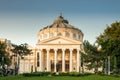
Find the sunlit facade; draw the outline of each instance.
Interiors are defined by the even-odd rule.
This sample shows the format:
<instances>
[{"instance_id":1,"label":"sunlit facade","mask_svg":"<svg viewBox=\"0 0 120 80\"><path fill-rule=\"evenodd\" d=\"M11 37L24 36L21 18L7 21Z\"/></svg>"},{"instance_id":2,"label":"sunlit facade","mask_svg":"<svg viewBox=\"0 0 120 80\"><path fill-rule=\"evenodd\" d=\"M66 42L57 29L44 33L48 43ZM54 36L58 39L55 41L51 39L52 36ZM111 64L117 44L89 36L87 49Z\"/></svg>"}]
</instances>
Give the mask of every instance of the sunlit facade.
<instances>
[{"instance_id":1,"label":"sunlit facade","mask_svg":"<svg viewBox=\"0 0 120 80\"><path fill-rule=\"evenodd\" d=\"M63 72L71 72L75 71L76 72L80 72L81 70L81 53L80 53L83 49L82 45L83 41L83 34L81 30L69 24L70 23L61 16L63 15L61 15L55 20L54 20L53 24L43 28L44 29L40 29L37 36L38 36L38 40L35 48L32 48L34 54L26 56L23 60L20 61L20 73L36 71L41 71L58 72L56 71Z\"/></svg>"}]
</instances>

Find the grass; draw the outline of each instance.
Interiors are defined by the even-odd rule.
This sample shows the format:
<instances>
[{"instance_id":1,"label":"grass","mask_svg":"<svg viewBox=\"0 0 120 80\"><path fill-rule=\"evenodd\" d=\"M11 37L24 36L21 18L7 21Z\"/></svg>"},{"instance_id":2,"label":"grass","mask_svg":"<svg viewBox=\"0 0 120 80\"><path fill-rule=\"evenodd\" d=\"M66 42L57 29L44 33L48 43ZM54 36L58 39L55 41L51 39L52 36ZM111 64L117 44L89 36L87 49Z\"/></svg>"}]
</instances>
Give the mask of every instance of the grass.
<instances>
[{"instance_id":1,"label":"grass","mask_svg":"<svg viewBox=\"0 0 120 80\"><path fill-rule=\"evenodd\" d=\"M91 75L87 76L76 77L72 76L51 76L37 77L30 77L16 76L12 76L0 77L0 80L120 80L120 76L107 76L103 75L105 76L99 75Z\"/></svg>"}]
</instances>

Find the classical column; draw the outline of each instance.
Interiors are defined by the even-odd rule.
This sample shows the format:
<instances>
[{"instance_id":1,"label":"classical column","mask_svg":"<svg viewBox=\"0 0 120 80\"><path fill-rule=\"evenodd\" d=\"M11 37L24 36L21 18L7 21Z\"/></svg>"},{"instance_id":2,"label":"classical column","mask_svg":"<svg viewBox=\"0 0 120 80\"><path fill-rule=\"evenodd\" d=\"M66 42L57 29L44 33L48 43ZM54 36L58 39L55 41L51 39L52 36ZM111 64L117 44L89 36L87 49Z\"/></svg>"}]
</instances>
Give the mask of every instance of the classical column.
<instances>
[{"instance_id":1,"label":"classical column","mask_svg":"<svg viewBox=\"0 0 120 80\"><path fill-rule=\"evenodd\" d=\"M57 49L54 49L54 53L55 51L54 56L54 72L56 72L56 68L57 58Z\"/></svg>"},{"instance_id":2,"label":"classical column","mask_svg":"<svg viewBox=\"0 0 120 80\"><path fill-rule=\"evenodd\" d=\"M70 72L72 72L72 54L73 50L71 48L70 51L70 67L69 65L70 69Z\"/></svg>"},{"instance_id":3,"label":"classical column","mask_svg":"<svg viewBox=\"0 0 120 80\"><path fill-rule=\"evenodd\" d=\"M47 63L47 66L46 67L48 72L50 69L50 62L49 58L50 60L49 55L49 49L47 49L47 61L46 59Z\"/></svg>"},{"instance_id":4,"label":"classical column","mask_svg":"<svg viewBox=\"0 0 120 80\"><path fill-rule=\"evenodd\" d=\"M77 72L79 72L80 62L80 56L79 49L77 49Z\"/></svg>"},{"instance_id":5,"label":"classical column","mask_svg":"<svg viewBox=\"0 0 120 80\"><path fill-rule=\"evenodd\" d=\"M65 51L66 50L62 49L62 72L65 72Z\"/></svg>"},{"instance_id":6,"label":"classical column","mask_svg":"<svg viewBox=\"0 0 120 80\"><path fill-rule=\"evenodd\" d=\"M39 50L39 63L40 71L42 71L42 50Z\"/></svg>"}]
</instances>

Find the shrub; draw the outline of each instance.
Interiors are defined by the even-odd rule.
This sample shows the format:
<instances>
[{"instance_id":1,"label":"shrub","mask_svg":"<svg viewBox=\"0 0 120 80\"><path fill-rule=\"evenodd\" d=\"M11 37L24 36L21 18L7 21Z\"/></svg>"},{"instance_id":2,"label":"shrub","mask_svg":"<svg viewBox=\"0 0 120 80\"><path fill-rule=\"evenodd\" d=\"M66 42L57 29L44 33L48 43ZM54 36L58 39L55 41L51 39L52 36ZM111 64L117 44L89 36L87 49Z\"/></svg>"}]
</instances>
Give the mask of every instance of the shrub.
<instances>
[{"instance_id":1,"label":"shrub","mask_svg":"<svg viewBox=\"0 0 120 80\"><path fill-rule=\"evenodd\" d=\"M60 76L69 76L69 73L60 72L59 75Z\"/></svg>"},{"instance_id":2,"label":"shrub","mask_svg":"<svg viewBox=\"0 0 120 80\"><path fill-rule=\"evenodd\" d=\"M31 73L23 73L23 76L27 77L40 76L47 76L51 74L50 72L35 72Z\"/></svg>"}]
</instances>

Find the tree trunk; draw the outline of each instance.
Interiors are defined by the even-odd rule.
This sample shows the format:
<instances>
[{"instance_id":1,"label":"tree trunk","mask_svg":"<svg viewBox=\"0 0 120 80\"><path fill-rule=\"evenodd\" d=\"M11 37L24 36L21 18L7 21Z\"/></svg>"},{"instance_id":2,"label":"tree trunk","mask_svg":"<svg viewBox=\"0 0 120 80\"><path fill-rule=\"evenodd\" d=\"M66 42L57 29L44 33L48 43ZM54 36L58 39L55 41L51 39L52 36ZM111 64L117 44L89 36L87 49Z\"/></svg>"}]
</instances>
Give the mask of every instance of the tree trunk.
<instances>
[{"instance_id":1,"label":"tree trunk","mask_svg":"<svg viewBox=\"0 0 120 80\"><path fill-rule=\"evenodd\" d=\"M117 60L115 55L114 58L114 73L117 73Z\"/></svg>"},{"instance_id":2,"label":"tree trunk","mask_svg":"<svg viewBox=\"0 0 120 80\"><path fill-rule=\"evenodd\" d=\"M110 75L110 56L108 56L108 75Z\"/></svg>"},{"instance_id":3,"label":"tree trunk","mask_svg":"<svg viewBox=\"0 0 120 80\"><path fill-rule=\"evenodd\" d=\"M98 67L97 61L95 61L94 70L95 74L96 73L98 72L98 68L97 65Z\"/></svg>"},{"instance_id":4,"label":"tree trunk","mask_svg":"<svg viewBox=\"0 0 120 80\"><path fill-rule=\"evenodd\" d=\"M107 59L106 57L105 62L104 73L107 74Z\"/></svg>"},{"instance_id":5,"label":"tree trunk","mask_svg":"<svg viewBox=\"0 0 120 80\"><path fill-rule=\"evenodd\" d=\"M105 60L102 60L102 73L104 73L105 65Z\"/></svg>"}]
</instances>

